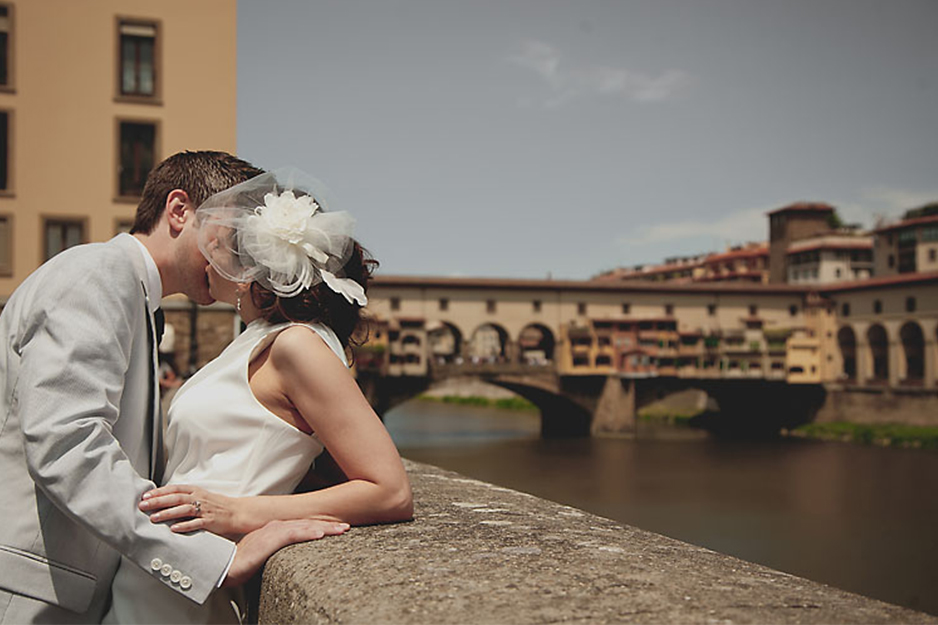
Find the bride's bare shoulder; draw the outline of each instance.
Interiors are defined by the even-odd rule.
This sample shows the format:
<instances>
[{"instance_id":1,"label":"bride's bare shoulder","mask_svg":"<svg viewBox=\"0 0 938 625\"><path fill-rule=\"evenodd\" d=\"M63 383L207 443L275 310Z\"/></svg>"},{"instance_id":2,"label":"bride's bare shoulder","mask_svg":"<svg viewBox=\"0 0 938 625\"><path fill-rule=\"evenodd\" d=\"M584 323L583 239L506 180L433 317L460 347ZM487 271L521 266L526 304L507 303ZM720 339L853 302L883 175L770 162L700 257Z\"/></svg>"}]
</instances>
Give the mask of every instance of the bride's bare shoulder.
<instances>
[{"instance_id":1,"label":"bride's bare shoulder","mask_svg":"<svg viewBox=\"0 0 938 625\"><path fill-rule=\"evenodd\" d=\"M301 325L293 325L279 332L270 345L270 356L273 363L277 368L286 367L293 367L337 361L336 356L318 333L311 328Z\"/></svg>"}]
</instances>

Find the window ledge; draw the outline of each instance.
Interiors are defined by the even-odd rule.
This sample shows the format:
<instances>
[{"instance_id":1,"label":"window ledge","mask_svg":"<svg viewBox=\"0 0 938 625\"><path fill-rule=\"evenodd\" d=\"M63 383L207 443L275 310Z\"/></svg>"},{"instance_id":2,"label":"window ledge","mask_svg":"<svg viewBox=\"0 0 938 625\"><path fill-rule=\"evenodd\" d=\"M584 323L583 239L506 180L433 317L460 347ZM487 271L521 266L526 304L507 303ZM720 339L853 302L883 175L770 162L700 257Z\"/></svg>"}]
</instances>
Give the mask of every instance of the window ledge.
<instances>
[{"instance_id":1,"label":"window ledge","mask_svg":"<svg viewBox=\"0 0 938 625\"><path fill-rule=\"evenodd\" d=\"M139 104L157 106L162 106L163 104L161 98L154 96L118 95L114 97L114 103Z\"/></svg>"},{"instance_id":2,"label":"window ledge","mask_svg":"<svg viewBox=\"0 0 938 625\"><path fill-rule=\"evenodd\" d=\"M9 190L0 190L0 198L14 198L17 196L16 195L15 191Z\"/></svg>"},{"instance_id":3,"label":"window ledge","mask_svg":"<svg viewBox=\"0 0 938 625\"><path fill-rule=\"evenodd\" d=\"M16 90L15 86L9 85L0 85L0 93L15 94Z\"/></svg>"}]
</instances>

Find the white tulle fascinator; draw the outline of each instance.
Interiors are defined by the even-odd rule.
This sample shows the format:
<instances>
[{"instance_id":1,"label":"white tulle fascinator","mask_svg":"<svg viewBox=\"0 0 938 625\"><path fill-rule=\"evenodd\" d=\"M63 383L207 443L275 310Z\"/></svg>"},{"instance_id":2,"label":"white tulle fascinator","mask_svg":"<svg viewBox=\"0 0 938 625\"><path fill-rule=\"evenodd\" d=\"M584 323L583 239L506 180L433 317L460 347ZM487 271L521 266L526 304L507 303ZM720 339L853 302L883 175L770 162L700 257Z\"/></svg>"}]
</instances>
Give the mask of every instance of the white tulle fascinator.
<instances>
[{"instance_id":1,"label":"white tulle fascinator","mask_svg":"<svg viewBox=\"0 0 938 625\"><path fill-rule=\"evenodd\" d=\"M365 306L368 300L361 285L343 275L343 268L353 252L352 234L355 220L349 213L342 211L328 212L328 190L317 180L293 167L265 173L211 196L197 210L199 225L198 245L202 253L217 272L229 280L241 283L255 281L281 297L292 297L321 282L350 302Z\"/></svg>"}]
</instances>

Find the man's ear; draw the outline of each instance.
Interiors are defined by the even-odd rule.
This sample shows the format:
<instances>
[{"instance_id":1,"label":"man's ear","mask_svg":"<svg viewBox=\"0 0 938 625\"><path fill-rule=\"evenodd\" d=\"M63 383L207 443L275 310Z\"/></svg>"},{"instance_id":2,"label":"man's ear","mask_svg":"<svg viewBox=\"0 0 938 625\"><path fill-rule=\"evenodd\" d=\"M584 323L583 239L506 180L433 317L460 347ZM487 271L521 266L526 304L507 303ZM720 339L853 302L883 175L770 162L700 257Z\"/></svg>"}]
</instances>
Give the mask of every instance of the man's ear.
<instances>
[{"instance_id":1,"label":"man's ear","mask_svg":"<svg viewBox=\"0 0 938 625\"><path fill-rule=\"evenodd\" d=\"M194 218L194 208L191 203L188 195L186 191L179 189L173 189L167 196L165 208L165 214L173 235L179 234L182 230L186 222Z\"/></svg>"}]
</instances>

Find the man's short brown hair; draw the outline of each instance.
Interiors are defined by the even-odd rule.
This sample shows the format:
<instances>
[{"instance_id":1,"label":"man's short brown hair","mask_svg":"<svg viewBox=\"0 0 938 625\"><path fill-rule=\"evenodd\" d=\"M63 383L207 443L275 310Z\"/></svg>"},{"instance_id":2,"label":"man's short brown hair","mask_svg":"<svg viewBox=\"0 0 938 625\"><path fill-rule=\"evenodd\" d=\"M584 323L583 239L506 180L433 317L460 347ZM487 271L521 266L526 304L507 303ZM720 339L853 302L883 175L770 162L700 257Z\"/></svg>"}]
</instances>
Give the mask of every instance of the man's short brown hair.
<instances>
[{"instance_id":1,"label":"man's short brown hair","mask_svg":"<svg viewBox=\"0 0 938 625\"><path fill-rule=\"evenodd\" d=\"M167 197L172 190L179 189L186 191L192 204L197 207L212 195L265 172L264 171L228 153L216 151L187 151L177 153L165 159L149 173L130 233L151 234L164 211Z\"/></svg>"}]
</instances>

